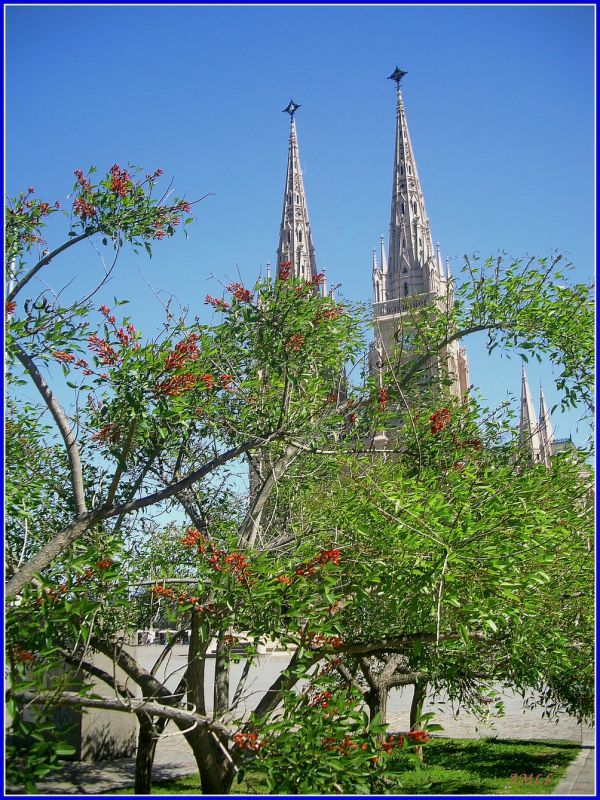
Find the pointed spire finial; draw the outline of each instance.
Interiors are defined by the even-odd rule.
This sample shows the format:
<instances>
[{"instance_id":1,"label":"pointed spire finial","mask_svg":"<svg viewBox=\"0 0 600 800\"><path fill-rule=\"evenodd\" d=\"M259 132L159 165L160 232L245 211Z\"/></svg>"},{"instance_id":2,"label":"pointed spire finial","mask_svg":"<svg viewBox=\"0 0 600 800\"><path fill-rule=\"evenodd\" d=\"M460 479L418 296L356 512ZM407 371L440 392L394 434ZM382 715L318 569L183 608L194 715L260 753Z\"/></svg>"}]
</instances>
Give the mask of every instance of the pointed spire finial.
<instances>
[{"instance_id":1,"label":"pointed spire finial","mask_svg":"<svg viewBox=\"0 0 600 800\"><path fill-rule=\"evenodd\" d=\"M290 121L292 121L295 113L301 105L296 103L291 99L287 106L282 111L282 113L288 113L290 116Z\"/></svg>"},{"instance_id":2,"label":"pointed spire finial","mask_svg":"<svg viewBox=\"0 0 600 800\"><path fill-rule=\"evenodd\" d=\"M403 77L409 73L400 69L397 65L394 71L388 78L396 82L397 91L401 90L400 89L400 83Z\"/></svg>"}]
</instances>

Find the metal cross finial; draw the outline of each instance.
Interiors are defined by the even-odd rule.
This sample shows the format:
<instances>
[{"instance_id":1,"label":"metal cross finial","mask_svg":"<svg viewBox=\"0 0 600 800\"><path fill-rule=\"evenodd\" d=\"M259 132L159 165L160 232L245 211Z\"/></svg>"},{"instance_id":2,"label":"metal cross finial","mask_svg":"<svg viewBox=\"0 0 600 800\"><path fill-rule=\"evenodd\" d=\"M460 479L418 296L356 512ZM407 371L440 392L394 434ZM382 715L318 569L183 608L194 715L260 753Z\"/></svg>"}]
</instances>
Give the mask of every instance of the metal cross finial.
<instances>
[{"instance_id":1,"label":"metal cross finial","mask_svg":"<svg viewBox=\"0 0 600 800\"><path fill-rule=\"evenodd\" d=\"M396 65L394 72L387 78L396 81L397 90L399 90L401 81L404 76L409 73L400 69Z\"/></svg>"},{"instance_id":2,"label":"metal cross finial","mask_svg":"<svg viewBox=\"0 0 600 800\"><path fill-rule=\"evenodd\" d=\"M288 113L290 116L290 120L293 120L293 116L297 109L301 106L293 101L293 99L291 99L287 107L282 110L282 113Z\"/></svg>"}]
</instances>

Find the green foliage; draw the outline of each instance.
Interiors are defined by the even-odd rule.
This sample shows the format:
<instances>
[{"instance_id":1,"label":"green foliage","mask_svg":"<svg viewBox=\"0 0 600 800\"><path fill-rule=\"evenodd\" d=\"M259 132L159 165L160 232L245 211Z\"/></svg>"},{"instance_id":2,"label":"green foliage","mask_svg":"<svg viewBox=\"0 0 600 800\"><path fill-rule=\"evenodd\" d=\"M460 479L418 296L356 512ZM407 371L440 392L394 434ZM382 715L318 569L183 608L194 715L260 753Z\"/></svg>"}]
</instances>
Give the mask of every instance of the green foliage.
<instances>
[{"instance_id":1,"label":"green foliage","mask_svg":"<svg viewBox=\"0 0 600 800\"><path fill-rule=\"evenodd\" d=\"M339 793L369 794L377 786L382 774L386 755L381 749L380 742L386 727L375 721L369 723L367 715L361 709L361 695L354 690L340 691L328 680L322 678L301 694L285 693L283 699L283 713L281 717L260 727L260 738L251 747L245 764L238 774L238 780L256 773L261 775L269 793L278 794Z\"/></svg>"}]
</instances>

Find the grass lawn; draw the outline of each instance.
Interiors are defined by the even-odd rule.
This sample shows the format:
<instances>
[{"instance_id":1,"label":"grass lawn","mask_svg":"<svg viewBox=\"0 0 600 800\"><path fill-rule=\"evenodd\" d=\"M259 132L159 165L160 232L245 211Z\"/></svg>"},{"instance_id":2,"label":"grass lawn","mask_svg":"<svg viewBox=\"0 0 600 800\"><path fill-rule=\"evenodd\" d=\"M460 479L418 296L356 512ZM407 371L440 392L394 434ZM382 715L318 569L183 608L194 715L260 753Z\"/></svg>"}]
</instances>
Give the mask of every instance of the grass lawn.
<instances>
[{"instance_id":1,"label":"grass lawn","mask_svg":"<svg viewBox=\"0 0 600 800\"><path fill-rule=\"evenodd\" d=\"M580 751L580 746L571 742L541 740L537 741L486 739L463 739L435 738L425 749L425 763L420 770L407 770L400 773L401 787L396 783L389 793L410 795L429 794L496 794L500 795L535 794L549 794L559 781L568 766ZM200 794L197 776L193 776L158 784L153 789L153 795ZM233 786L232 793L248 795L266 793L258 777ZM523 775L541 775L537 785L523 781ZM131 790L121 794L132 794Z\"/></svg>"}]
</instances>

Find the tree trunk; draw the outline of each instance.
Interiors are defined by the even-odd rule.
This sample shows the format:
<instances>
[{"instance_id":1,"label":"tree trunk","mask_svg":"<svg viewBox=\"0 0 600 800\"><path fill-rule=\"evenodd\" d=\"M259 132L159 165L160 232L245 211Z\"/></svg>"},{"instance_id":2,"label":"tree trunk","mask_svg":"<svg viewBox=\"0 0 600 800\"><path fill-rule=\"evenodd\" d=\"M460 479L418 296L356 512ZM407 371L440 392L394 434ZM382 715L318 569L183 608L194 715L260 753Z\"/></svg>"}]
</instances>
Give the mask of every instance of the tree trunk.
<instances>
[{"instance_id":1,"label":"tree trunk","mask_svg":"<svg viewBox=\"0 0 600 800\"><path fill-rule=\"evenodd\" d=\"M414 686L414 691L410 711L410 730L415 729L419 723L425 699L427 686L426 682L416 682Z\"/></svg>"},{"instance_id":2,"label":"tree trunk","mask_svg":"<svg viewBox=\"0 0 600 800\"><path fill-rule=\"evenodd\" d=\"M134 790L135 794L150 794L151 787L152 768L158 739L155 732L152 718L145 714L138 714L139 727L135 768L135 786Z\"/></svg>"},{"instance_id":3,"label":"tree trunk","mask_svg":"<svg viewBox=\"0 0 600 800\"><path fill-rule=\"evenodd\" d=\"M388 685L378 682L375 688L371 689L363 695L369 709L369 717L371 722L379 712L381 722L385 724L387 720L387 705L389 690Z\"/></svg>"},{"instance_id":4,"label":"tree trunk","mask_svg":"<svg viewBox=\"0 0 600 800\"><path fill-rule=\"evenodd\" d=\"M225 632L220 630L218 634L215 662L214 694L213 713L213 718L218 719L224 715L229 707L230 660L229 657L229 649L224 640Z\"/></svg>"},{"instance_id":5,"label":"tree trunk","mask_svg":"<svg viewBox=\"0 0 600 800\"><path fill-rule=\"evenodd\" d=\"M421 682L417 681L414 686L414 691L410 711L410 731L415 730L420 723L420 719L425 699L427 686L426 682ZM421 762L423 761L423 748L419 746L414 749Z\"/></svg>"},{"instance_id":6,"label":"tree trunk","mask_svg":"<svg viewBox=\"0 0 600 800\"><path fill-rule=\"evenodd\" d=\"M225 754L219 744L217 736L211 732L204 729L196 729L186 734L186 738L194 754L200 777L201 788L203 794L229 794L232 783L236 773L232 762Z\"/></svg>"}]
</instances>

